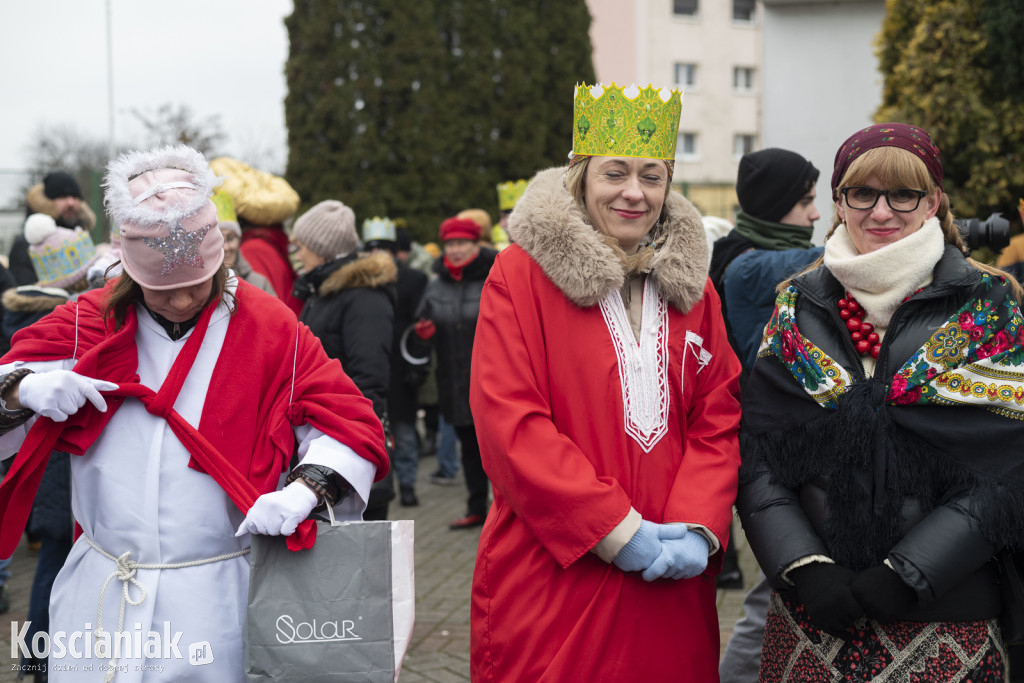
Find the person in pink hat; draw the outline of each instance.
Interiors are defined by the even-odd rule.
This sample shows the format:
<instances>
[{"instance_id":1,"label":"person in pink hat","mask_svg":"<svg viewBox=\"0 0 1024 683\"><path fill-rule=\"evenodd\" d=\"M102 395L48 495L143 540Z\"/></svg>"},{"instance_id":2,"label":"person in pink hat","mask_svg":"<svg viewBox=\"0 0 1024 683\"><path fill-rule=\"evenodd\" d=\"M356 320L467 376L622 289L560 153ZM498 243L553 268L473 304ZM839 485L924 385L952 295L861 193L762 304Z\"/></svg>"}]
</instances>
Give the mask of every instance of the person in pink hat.
<instances>
[{"instance_id":1,"label":"person in pink hat","mask_svg":"<svg viewBox=\"0 0 1024 683\"><path fill-rule=\"evenodd\" d=\"M366 398L283 303L230 274L223 265L223 240L210 194L217 181L202 155L184 145L122 155L110 164L105 181L107 210L121 228L123 273L102 289L89 292L16 335L10 352L0 360L0 452L19 452L0 490L0 557L17 545L42 470L52 448L72 453L73 512L81 532L52 590L50 634L86 634L76 647L53 647L50 680L137 680L244 681L243 627L247 601L250 534L287 535L292 549L311 546L309 512L330 505L339 518L360 519L372 482L388 473L383 430ZM155 633L162 646L110 650L103 645L140 637L148 643ZM202 662L190 661L189 644L202 648ZM277 490L295 452L300 461Z\"/></svg>"}]
</instances>

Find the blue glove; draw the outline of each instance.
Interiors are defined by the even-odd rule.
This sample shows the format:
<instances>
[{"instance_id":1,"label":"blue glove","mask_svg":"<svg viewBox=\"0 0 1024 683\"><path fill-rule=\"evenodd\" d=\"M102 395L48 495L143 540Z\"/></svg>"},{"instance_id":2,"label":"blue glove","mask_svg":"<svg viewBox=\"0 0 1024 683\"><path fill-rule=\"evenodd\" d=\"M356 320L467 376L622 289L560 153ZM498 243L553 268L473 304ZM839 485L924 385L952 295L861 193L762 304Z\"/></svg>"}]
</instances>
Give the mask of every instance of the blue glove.
<instances>
[{"instance_id":1,"label":"blue glove","mask_svg":"<svg viewBox=\"0 0 1024 683\"><path fill-rule=\"evenodd\" d=\"M613 564L624 571L639 571L645 569L657 558L661 551L661 545L657 531L657 525L643 519L639 528L628 542L620 551L613 560Z\"/></svg>"},{"instance_id":2,"label":"blue glove","mask_svg":"<svg viewBox=\"0 0 1024 683\"><path fill-rule=\"evenodd\" d=\"M681 537L686 531L686 527L682 525L663 525L643 520L640 527L630 540L614 558L613 563L624 571L641 571L647 569L652 563L656 561L662 552L662 544L661 539L665 534L669 537ZM674 532L670 527L679 527Z\"/></svg>"},{"instance_id":3,"label":"blue glove","mask_svg":"<svg viewBox=\"0 0 1024 683\"><path fill-rule=\"evenodd\" d=\"M661 545L661 552L658 557L641 575L644 580L650 582L660 578L667 578L675 580L695 577L706 569L708 559L709 543L701 534L688 530L685 524L674 524L670 525L659 525L659 531L666 530L659 534ZM684 534L679 538L679 529L683 530ZM668 535L670 531L675 531L675 534Z\"/></svg>"}]
</instances>

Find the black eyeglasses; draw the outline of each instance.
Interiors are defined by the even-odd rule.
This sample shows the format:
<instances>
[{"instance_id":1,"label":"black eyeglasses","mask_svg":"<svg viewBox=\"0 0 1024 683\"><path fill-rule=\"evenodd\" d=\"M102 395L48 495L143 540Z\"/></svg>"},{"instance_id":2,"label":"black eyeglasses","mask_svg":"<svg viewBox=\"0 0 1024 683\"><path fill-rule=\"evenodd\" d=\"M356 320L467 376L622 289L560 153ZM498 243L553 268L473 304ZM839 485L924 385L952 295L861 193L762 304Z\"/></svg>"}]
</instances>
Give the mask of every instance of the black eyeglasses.
<instances>
[{"instance_id":1,"label":"black eyeglasses","mask_svg":"<svg viewBox=\"0 0 1024 683\"><path fill-rule=\"evenodd\" d=\"M870 187L855 186L842 188L841 192L850 208L861 210L868 210L874 208L880 196L884 195L889 206L894 212L911 212L917 209L922 198L929 194L925 191L906 188L900 188L889 190L881 190Z\"/></svg>"}]
</instances>

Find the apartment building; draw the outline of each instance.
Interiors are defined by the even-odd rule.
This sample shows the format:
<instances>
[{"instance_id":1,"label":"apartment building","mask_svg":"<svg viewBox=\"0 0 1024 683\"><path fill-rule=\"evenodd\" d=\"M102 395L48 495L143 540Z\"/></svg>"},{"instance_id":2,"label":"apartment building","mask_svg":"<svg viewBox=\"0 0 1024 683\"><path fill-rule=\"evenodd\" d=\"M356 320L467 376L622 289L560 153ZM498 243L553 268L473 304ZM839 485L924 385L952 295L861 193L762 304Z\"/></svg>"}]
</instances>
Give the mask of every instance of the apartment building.
<instances>
[{"instance_id":1,"label":"apartment building","mask_svg":"<svg viewBox=\"0 0 1024 683\"><path fill-rule=\"evenodd\" d=\"M597 80L606 83L671 86L682 88L684 95L676 157L675 182L704 215L720 215L732 220L736 209L735 182L738 162L742 154L762 147L762 22L757 0L587 0L593 19L591 32Z\"/></svg>"}]
</instances>

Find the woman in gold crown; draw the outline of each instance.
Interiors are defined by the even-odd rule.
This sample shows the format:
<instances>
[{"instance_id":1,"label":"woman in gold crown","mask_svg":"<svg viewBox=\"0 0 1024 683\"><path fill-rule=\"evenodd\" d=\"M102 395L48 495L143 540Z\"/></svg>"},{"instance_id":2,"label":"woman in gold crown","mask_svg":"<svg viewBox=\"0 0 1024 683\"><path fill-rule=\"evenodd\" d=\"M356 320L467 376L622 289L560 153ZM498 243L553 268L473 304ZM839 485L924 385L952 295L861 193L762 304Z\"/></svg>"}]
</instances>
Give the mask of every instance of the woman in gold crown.
<instances>
[{"instance_id":1,"label":"woman in gold crown","mask_svg":"<svg viewBox=\"0 0 1024 683\"><path fill-rule=\"evenodd\" d=\"M484 287L472 368L471 405L478 423L483 462L494 488L494 504L483 529L473 583L471 656L473 681L718 681L719 636L714 581L727 542L738 473L738 363L727 342L717 297L707 278L707 249L700 216L692 205L670 187L681 101L678 93L614 86L576 89L574 150L569 166L539 172L516 207L508 226L515 243L500 254Z\"/></svg>"}]
</instances>

